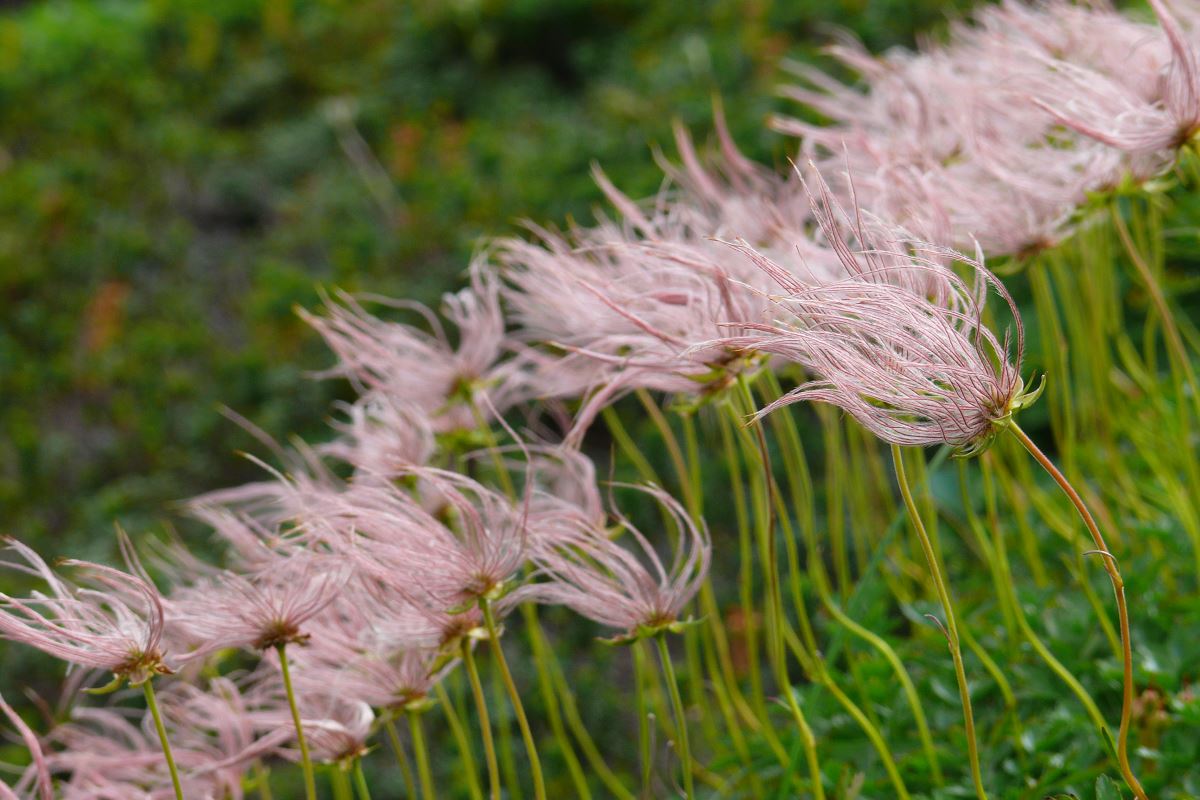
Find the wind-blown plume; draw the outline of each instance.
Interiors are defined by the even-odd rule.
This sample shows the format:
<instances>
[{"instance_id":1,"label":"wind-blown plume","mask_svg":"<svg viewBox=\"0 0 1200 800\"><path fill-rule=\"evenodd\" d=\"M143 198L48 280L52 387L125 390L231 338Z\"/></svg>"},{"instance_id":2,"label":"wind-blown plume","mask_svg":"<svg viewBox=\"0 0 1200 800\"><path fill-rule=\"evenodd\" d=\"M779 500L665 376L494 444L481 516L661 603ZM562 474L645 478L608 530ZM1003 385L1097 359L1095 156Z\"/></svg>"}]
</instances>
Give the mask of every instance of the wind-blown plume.
<instances>
[{"instance_id":1,"label":"wind-blown plume","mask_svg":"<svg viewBox=\"0 0 1200 800\"><path fill-rule=\"evenodd\" d=\"M618 517L622 535L629 538L624 541L606 529L578 519L555 529L553 537L536 541L532 559L545 580L524 586L514 592L514 599L565 605L585 617L621 632L618 640L634 639L678 626L681 615L706 578L711 558L711 541L703 524L693 522L678 502L656 487L641 487L644 492L659 503L679 533L678 544L669 568L646 536L624 517Z\"/></svg>"},{"instance_id":2,"label":"wind-blown plume","mask_svg":"<svg viewBox=\"0 0 1200 800\"><path fill-rule=\"evenodd\" d=\"M782 292L772 297L776 310L774 321L738 326L751 332L721 340L723 346L767 353L799 364L812 378L759 412L760 416L795 402L816 401L837 405L882 439L893 444L917 446L945 443L970 453L987 446L997 429L1019 408L1037 396L1025 393L1019 373L1024 343L1022 322L1011 296L981 262L946 249L894 235L888 249L878 249L868 228L856 225L852 241L839 221L847 218L827 194L822 197L820 219L825 235L846 265L847 279L815 287L787 279L787 274L744 243L732 245L776 279ZM1016 326L1015 344L997 337L982 321L987 291L995 291L1005 302ZM969 286L951 266L970 271L975 281Z\"/></svg>"},{"instance_id":3,"label":"wind-blown plume","mask_svg":"<svg viewBox=\"0 0 1200 800\"><path fill-rule=\"evenodd\" d=\"M10 539L7 546L25 561L25 565L6 561L2 565L41 578L49 588L49 593L19 599L0 593L0 637L34 647L73 665L106 670L133 683L141 683L160 673L170 672L160 648L164 628L163 603L160 595L146 578L94 563L72 560L62 561L63 566L77 568L83 577L83 583L73 585L57 575L32 549Z\"/></svg>"}]
</instances>

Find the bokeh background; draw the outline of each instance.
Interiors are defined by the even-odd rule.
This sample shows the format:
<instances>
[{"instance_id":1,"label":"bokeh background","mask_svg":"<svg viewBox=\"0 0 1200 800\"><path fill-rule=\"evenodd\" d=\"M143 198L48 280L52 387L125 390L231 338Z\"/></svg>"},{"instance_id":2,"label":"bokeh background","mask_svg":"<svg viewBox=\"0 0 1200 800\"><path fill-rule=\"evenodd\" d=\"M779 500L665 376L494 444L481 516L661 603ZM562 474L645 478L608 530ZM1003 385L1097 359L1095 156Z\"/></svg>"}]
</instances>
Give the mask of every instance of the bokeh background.
<instances>
[{"instance_id":1,"label":"bokeh background","mask_svg":"<svg viewBox=\"0 0 1200 800\"><path fill-rule=\"evenodd\" d=\"M239 452L263 447L219 411L226 405L277 439L328 439L327 414L349 387L310 376L333 360L294 309L319 305L321 290L367 291L437 304L440 293L459 286L472 254L492 236L520 234L522 218L550 224L590 220L603 201L588 172L594 162L634 198L651 195L663 181L654 149L672 158L671 121L681 120L702 143L711 136L713 98L720 98L735 137L748 155L785 170L793 144L764 127L770 112L798 110L776 96L787 58L838 70L820 49L848 31L876 52L935 36L971 3L964 0L398 0L0 0L0 533L15 536L45 555L113 560L115 523L138 536L177 527L194 548L206 543L179 512L178 500L261 476ZM1140 637L1155 648L1144 669L1171 691L1194 683L1199 639L1177 635L1200 618L1195 596L1177 597L1134 563L1131 594L1139 596ZM593 643L594 630L547 609L582 708L606 753L633 747L605 684L627 662ZM1080 735L1082 715L1046 670L1024 663L1013 677L1044 710L1029 727L1052 769L1095 761L1094 742ZM1114 680L1095 654L1105 647L1085 599L1050 585L1026 589L1031 608L1055 607L1049 637L1072 669ZM1186 319L1200 319L1200 192L1176 191L1167 225L1173 290ZM960 718L938 634L922 622L904 649L926 697L936 697L934 729L947 730ZM0 643L0 692L33 713L25 688L54 701L63 669L33 651ZM1188 723L1167 732L1165 772L1195 773L1195 699L1177 713ZM861 662L872 708L900 702L887 664ZM833 719L823 746L852 758L865 748L861 735ZM873 616L862 622L887 629L891 604L864 592ZM1147 299L1132 285L1127 321L1141 326ZM1044 402L1023 417L1042 439L1049 404ZM298 774L281 774L275 797L299 796ZM965 595L986 599L991 585L978 569ZM1037 326L1030 325L1031 373L1042 371ZM0 762L26 757L0 739ZM1183 541L1183 533L1166 522L1154 535ZM825 699L814 720L841 714ZM1004 764L1014 782L1026 764Z\"/></svg>"},{"instance_id":2,"label":"bokeh background","mask_svg":"<svg viewBox=\"0 0 1200 800\"><path fill-rule=\"evenodd\" d=\"M735 136L749 155L785 169L791 145L763 124L772 110L796 110L775 96L784 59L819 60L821 47L847 29L877 51L943 28L956 10L936 0L643 3L639 0L427 0L404 2L317 0L62 0L4 5L0 0L0 532L21 539L49 559L64 556L116 563L114 524L140 539L174 528L201 553L210 541L180 513L179 500L262 476L240 451L262 452L263 446L220 412L227 405L277 439L327 440L330 405L351 395L347 384L311 377L333 359L294 309L319 305L321 290L372 291L437 304L441 293L459 287L472 255L491 236L520 234L523 218L551 224L590 220L604 202L589 173L594 162L634 198L653 194L663 182L654 149L673 157L671 121L682 120L702 143L711 136L713 98L720 98ZM561 618L560 643L606 753L631 746L601 688L625 666L594 646L592 629ZM0 693L38 720L32 696L54 702L60 693L63 668L30 648L0 644ZM275 776L276 797L300 796L299 774ZM0 590L24 591L20 576L8 571ZM0 761L23 762L21 747L4 745ZM395 780L386 769L371 780Z\"/></svg>"},{"instance_id":3,"label":"bokeh background","mask_svg":"<svg viewBox=\"0 0 1200 800\"><path fill-rule=\"evenodd\" d=\"M66 0L26 3L0 3L0 528L46 554L102 559L111 553L115 521L133 532L179 522L173 503L205 490L247 480L257 469L236 454L257 445L218 411L224 403L277 437L324 438L329 403L346 387L308 377L331 360L293 307L317 305L319 287L366 290L436 303L441 292L458 285L472 253L486 237L518 233L521 218L553 223L590 219L601 198L588 173L594 161L634 197L653 193L662 179L652 148L672 154L670 122L678 117L703 141L711 129L712 99L721 97L735 135L749 154L785 168L788 143L764 128L785 58L811 60L844 29L878 51L943 27L956 9L942 0L643 2L636 0L412 0L405 2L314 0Z\"/></svg>"}]
</instances>

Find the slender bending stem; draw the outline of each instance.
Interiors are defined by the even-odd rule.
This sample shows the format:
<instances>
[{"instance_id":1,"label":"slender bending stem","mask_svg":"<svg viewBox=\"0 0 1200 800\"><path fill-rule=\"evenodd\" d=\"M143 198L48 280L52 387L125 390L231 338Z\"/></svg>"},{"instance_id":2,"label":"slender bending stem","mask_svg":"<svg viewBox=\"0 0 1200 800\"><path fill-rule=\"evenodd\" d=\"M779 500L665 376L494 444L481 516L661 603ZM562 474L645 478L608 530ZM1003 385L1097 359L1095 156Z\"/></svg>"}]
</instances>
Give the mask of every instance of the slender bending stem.
<instances>
[{"instance_id":1,"label":"slender bending stem","mask_svg":"<svg viewBox=\"0 0 1200 800\"><path fill-rule=\"evenodd\" d=\"M328 772L334 800L354 800L350 781L349 777L345 771L336 765L329 766Z\"/></svg>"},{"instance_id":2,"label":"slender bending stem","mask_svg":"<svg viewBox=\"0 0 1200 800\"><path fill-rule=\"evenodd\" d=\"M527 602L521 608L526 631L538 677L539 687L550 725L580 800L591 800L591 794L583 768L573 748L565 726L561 706L556 692L552 669L557 659L541 628L535 605ZM586 729L582 734L587 737Z\"/></svg>"},{"instance_id":3,"label":"slender bending stem","mask_svg":"<svg viewBox=\"0 0 1200 800\"><path fill-rule=\"evenodd\" d=\"M553 731L578 791L582 797L587 797L588 793L585 777L570 741L566 734L546 663L546 656L553 657L546 646L532 605L526 604L523 608L527 623L526 628L535 657L540 687ZM478 399L474 399L471 406L477 429L482 434L502 488L506 495L515 502L519 501L515 486L503 459L495 433ZM530 750L530 758L535 770L535 787L540 789L544 783L540 779L540 764L534 751ZM530 737L525 737L525 744L528 749L532 741ZM519 700L514 696L514 702L518 707L518 713L524 718L519 709Z\"/></svg>"},{"instance_id":4,"label":"slender bending stem","mask_svg":"<svg viewBox=\"0 0 1200 800\"><path fill-rule=\"evenodd\" d=\"M1002 574L1000 583L1003 587L1020 633L1044 662L1071 690L1079 699L1096 728L1106 736L1110 736L1106 722L1094 700L1078 680L1051 652L1036 634L1028 620L1015 591L1015 581L1008 558L1004 538L1000 529L999 517L994 490L991 484L993 459L985 456L980 462L984 480L984 494L988 524L992 532L996 560ZM1015 505L1017 497L1013 479L998 468L995 472L1006 494ZM969 520L973 512L967 504ZM1002 464L998 459L994 461L997 468Z\"/></svg>"},{"instance_id":5,"label":"slender bending stem","mask_svg":"<svg viewBox=\"0 0 1200 800\"><path fill-rule=\"evenodd\" d=\"M694 796L693 766L691 757L684 706L666 640L665 634L659 634L656 638L661 663L676 719L677 741L682 767L685 794L688 800L693 800Z\"/></svg>"},{"instance_id":6,"label":"slender bending stem","mask_svg":"<svg viewBox=\"0 0 1200 800\"><path fill-rule=\"evenodd\" d=\"M809 571L812 584L828 612L849 631L875 648L891 665L909 702L934 782L940 786L944 781L939 762L923 709L914 685L900 658L885 640L851 619L833 600L824 566L820 558L809 558ZM794 513L810 553L821 552L816 539L815 521L812 517L812 485L806 457L791 410L782 410L772 416L791 489ZM798 557L793 550L789 555L793 604L802 623L806 620L802 590L798 580ZM763 402L768 403L779 398L783 394L775 375L768 370L764 375L769 391L763 393ZM815 654L821 653L809 625L803 625L802 630L808 650ZM890 760L892 755L881 750L881 759ZM835 683L827 669L822 669L831 684ZM785 545L794 541L794 537L785 534ZM830 663L823 653L818 660ZM836 697L840 689L829 687ZM780 517L786 520L786 512L781 510ZM866 565L859 563L861 571Z\"/></svg>"},{"instance_id":7,"label":"slender bending stem","mask_svg":"<svg viewBox=\"0 0 1200 800\"><path fill-rule=\"evenodd\" d=\"M651 796L650 786L653 769L653 758L651 738L650 712L645 683L649 678L645 669L645 658L640 642L635 642L631 648L633 656L639 735L639 756L641 771L641 791L639 797L643 800L648 800Z\"/></svg>"},{"instance_id":8,"label":"slender bending stem","mask_svg":"<svg viewBox=\"0 0 1200 800\"><path fill-rule=\"evenodd\" d=\"M417 795L411 765L405 752L393 719L389 717L386 722L385 729L400 768L405 786L405 797L415 799Z\"/></svg>"},{"instance_id":9,"label":"slender bending stem","mask_svg":"<svg viewBox=\"0 0 1200 800\"><path fill-rule=\"evenodd\" d=\"M824 800L824 790L816 746L816 738L799 704L787 673L785 641L785 630L788 625L783 610L775 532L775 488L770 458L762 425L755 423L753 441L743 427L742 437L747 469L755 459L756 450L761 469L761 480L750 482L756 496L756 507L767 595L766 608L768 656L780 690L786 693L787 704L801 737L812 781L812 790L816 800ZM748 415L754 413L756 405L749 386L744 377L739 376L737 383L743 403L743 412Z\"/></svg>"},{"instance_id":10,"label":"slender bending stem","mask_svg":"<svg viewBox=\"0 0 1200 800\"><path fill-rule=\"evenodd\" d=\"M935 784L942 785L944 780L928 723L915 686L909 673L895 650L881 637L852 619L833 601L823 571L813 581L825 607L832 617L853 634L869 644L879 652L889 664L904 693L914 717L919 738Z\"/></svg>"},{"instance_id":11,"label":"slender bending stem","mask_svg":"<svg viewBox=\"0 0 1200 800\"><path fill-rule=\"evenodd\" d=\"M311 800L316 800L317 796L314 772L308 746L304 732L290 674L290 669L286 654L286 645L279 643L276 647L281 668L282 677L296 733L297 743L300 750L305 785L306 799Z\"/></svg>"},{"instance_id":12,"label":"slender bending stem","mask_svg":"<svg viewBox=\"0 0 1200 800\"><path fill-rule=\"evenodd\" d=\"M778 743L770 725L762 725L761 721L767 719L767 714L760 667L759 627L754 602L755 572L749 507L745 495L746 482L742 478L741 465L735 438L740 441L741 434L737 431L741 423L735 412L722 416L721 431L725 457L729 466L729 495L732 499L735 517L737 522L739 575L738 582L740 607L743 611L743 624L741 635L744 642L743 652L750 684L750 700L753 704L754 724L765 736L785 768L791 764L791 758L782 743ZM737 686L736 682L731 682L731 688Z\"/></svg>"},{"instance_id":13,"label":"slender bending stem","mask_svg":"<svg viewBox=\"0 0 1200 800\"><path fill-rule=\"evenodd\" d=\"M363 771L361 758L355 758L353 764L352 771L355 788L361 800L371 800L369 788Z\"/></svg>"},{"instance_id":14,"label":"slender bending stem","mask_svg":"<svg viewBox=\"0 0 1200 800\"><path fill-rule=\"evenodd\" d=\"M510 498L516 499L515 488L508 470L505 464L494 432L483 410L477 401L472 400L470 406L477 429L483 436L485 443L502 490Z\"/></svg>"},{"instance_id":15,"label":"slender bending stem","mask_svg":"<svg viewBox=\"0 0 1200 800\"><path fill-rule=\"evenodd\" d=\"M819 674L817 678L860 726L877 751L896 793L897 800L910 800L911 796L893 758L885 740L877 727L866 714L838 685L822 664L818 664ZM800 647L798 639L795 646Z\"/></svg>"},{"instance_id":16,"label":"slender bending stem","mask_svg":"<svg viewBox=\"0 0 1200 800\"><path fill-rule=\"evenodd\" d=\"M501 677L513 705L530 764L530 769L534 785L535 797L539 800L546 800L546 793L541 765L535 742L519 693L504 655L494 614L490 602L487 598L481 598L479 602L484 618L494 659L499 668Z\"/></svg>"},{"instance_id":17,"label":"slender bending stem","mask_svg":"<svg viewBox=\"0 0 1200 800\"><path fill-rule=\"evenodd\" d=\"M678 478L688 514L696 524L702 524L704 495L699 445L696 434L695 413L682 413L677 415L685 432L682 445L660 407L646 390L638 389L636 394L660 434ZM711 686L724 715L734 747L741 752L744 742L736 714L725 713L729 704L723 702L720 693L729 691L729 687L736 687L722 616L717 609L711 581L704 581L697 598L706 624L700 638L702 644L716 650L715 664L720 671L710 671L712 676ZM707 705L704 695L706 686L699 664L695 663L690 671L694 677L689 682L693 704ZM718 742L720 738L709 715L704 715L705 731L713 742ZM698 654L696 639L685 639L689 647L689 657Z\"/></svg>"},{"instance_id":18,"label":"slender bending stem","mask_svg":"<svg viewBox=\"0 0 1200 800\"><path fill-rule=\"evenodd\" d=\"M962 705L970 766L976 795L979 800L987 800L980 769L978 748L970 695L961 653L957 624L950 595L941 571L937 556L915 503L903 463L903 455L899 446L893 444L891 448L896 476L903 500L925 556L946 620L946 633L953 662Z\"/></svg>"},{"instance_id":19,"label":"slender bending stem","mask_svg":"<svg viewBox=\"0 0 1200 800\"><path fill-rule=\"evenodd\" d=\"M621 421L620 417L612 407L606 407L601 414L611 435L622 451L630 460L642 479L661 485L661 481L653 467L626 429Z\"/></svg>"},{"instance_id":20,"label":"slender bending stem","mask_svg":"<svg viewBox=\"0 0 1200 800\"><path fill-rule=\"evenodd\" d=\"M466 729L457 710L457 705L442 683L437 683L434 690L459 752L461 773L465 776L470 800L483 800L483 794L477 775L477 765Z\"/></svg>"},{"instance_id":21,"label":"slender bending stem","mask_svg":"<svg viewBox=\"0 0 1200 800\"><path fill-rule=\"evenodd\" d=\"M1111 211L1115 226L1120 238L1151 298L1153 304L1163 326L1169 350L1178 369L1182 371L1184 380L1190 385L1197 411L1200 412L1200 400L1195 397L1197 383L1185 345L1166 298L1148 263L1144 260L1133 241L1119 208L1114 204Z\"/></svg>"},{"instance_id":22,"label":"slender bending stem","mask_svg":"<svg viewBox=\"0 0 1200 800\"><path fill-rule=\"evenodd\" d=\"M422 724L419 712L410 711L406 713L409 721L411 738L424 800L435 800L436 796L435 786L432 777L427 750L425 743Z\"/></svg>"},{"instance_id":23,"label":"slender bending stem","mask_svg":"<svg viewBox=\"0 0 1200 800\"><path fill-rule=\"evenodd\" d=\"M173 757L166 732L156 698L151 679L146 679L142 685L147 704L152 715L172 782L176 800L183 800L183 794L177 767Z\"/></svg>"},{"instance_id":24,"label":"slender bending stem","mask_svg":"<svg viewBox=\"0 0 1200 800\"><path fill-rule=\"evenodd\" d=\"M1094 519L1079 495L1053 463L1014 421L1009 428L1023 446L1056 482L1071 502L1083 520L1103 561L1113 587L1118 614L1123 664L1123 693L1121 719L1117 740L1117 752L1119 768L1127 784L1139 800L1148 800L1147 795L1132 770L1128 754L1128 738L1133 706L1133 672L1130 627L1123 580L1120 574L1115 557L1110 553Z\"/></svg>"},{"instance_id":25,"label":"slender bending stem","mask_svg":"<svg viewBox=\"0 0 1200 800\"><path fill-rule=\"evenodd\" d=\"M486 699L469 639L464 638L462 644L463 662L466 668L477 708L489 778L490 796L493 800L500 800L501 794L500 774L487 706Z\"/></svg>"},{"instance_id":26,"label":"slender bending stem","mask_svg":"<svg viewBox=\"0 0 1200 800\"><path fill-rule=\"evenodd\" d=\"M893 542L899 537L906 518L908 517L907 509L898 509L889 521L883 535L876 541L871 555L863 572L859 575L855 585L845 604L846 613L852 617L859 617L866 613L866 589L879 581L885 581L882 567L891 549ZM846 640L841 627L833 629L823 655L827 663L834 663L844 646ZM950 446L942 445L927 464L927 472L931 475L943 465L952 452ZM895 586L890 588L895 594Z\"/></svg>"},{"instance_id":27,"label":"slender bending stem","mask_svg":"<svg viewBox=\"0 0 1200 800\"><path fill-rule=\"evenodd\" d=\"M579 714L573 693L565 678L559 660L553 657L553 650L547 650L551 655L547 668L550 673L561 701L566 723L580 745L592 771L617 800L635 800L635 795L627 789L605 761Z\"/></svg>"},{"instance_id":28,"label":"slender bending stem","mask_svg":"<svg viewBox=\"0 0 1200 800\"><path fill-rule=\"evenodd\" d=\"M495 737L502 781L511 800L525 800L521 783L525 773L518 764L511 728L511 716L502 712L495 722ZM494 669L489 670L487 679L490 683L485 690L488 694L489 702L503 703L505 690L498 670Z\"/></svg>"}]
</instances>

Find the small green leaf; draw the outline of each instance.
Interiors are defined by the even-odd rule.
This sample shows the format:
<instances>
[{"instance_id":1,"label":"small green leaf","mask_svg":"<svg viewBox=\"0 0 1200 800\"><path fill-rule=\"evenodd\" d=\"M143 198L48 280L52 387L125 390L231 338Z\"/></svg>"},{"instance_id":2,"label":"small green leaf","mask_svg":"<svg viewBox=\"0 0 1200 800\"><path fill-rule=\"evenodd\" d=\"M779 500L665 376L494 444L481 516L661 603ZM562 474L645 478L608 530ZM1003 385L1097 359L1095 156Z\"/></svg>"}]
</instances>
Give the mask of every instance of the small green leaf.
<instances>
[{"instance_id":1,"label":"small green leaf","mask_svg":"<svg viewBox=\"0 0 1200 800\"><path fill-rule=\"evenodd\" d=\"M1106 775L1102 775L1097 778L1095 786L1096 790L1096 800L1123 800L1123 796L1118 784Z\"/></svg>"},{"instance_id":2,"label":"small green leaf","mask_svg":"<svg viewBox=\"0 0 1200 800\"><path fill-rule=\"evenodd\" d=\"M635 634L624 634L608 638L601 637L597 637L596 641L604 645L612 647L625 646L631 645L643 638Z\"/></svg>"},{"instance_id":3,"label":"small green leaf","mask_svg":"<svg viewBox=\"0 0 1200 800\"><path fill-rule=\"evenodd\" d=\"M446 612L451 615L457 615L465 613L477 607L478 603L477 599L473 598L449 607Z\"/></svg>"},{"instance_id":4,"label":"small green leaf","mask_svg":"<svg viewBox=\"0 0 1200 800\"><path fill-rule=\"evenodd\" d=\"M1106 728L1100 728L1100 735L1107 749L1109 756L1114 759L1118 759L1117 752L1117 746L1111 732Z\"/></svg>"},{"instance_id":5,"label":"small green leaf","mask_svg":"<svg viewBox=\"0 0 1200 800\"><path fill-rule=\"evenodd\" d=\"M111 681L103 686L99 687L84 689L84 692L91 695L107 695L115 692L121 688L125 683L126 677L122 675L114 675Z\"/></svg>"},{"instance_id":6,"label":"small green leaf","mask_svg":"<svg viewBox=\"0 0 1200 800\"><path fill-rule=\"evenodd\" d=\"M431 698L427 697L423 697L407 702L404 706L404 711L414 713L422 713L434 707L437 703Z\"/></svg>"}]
</instances>

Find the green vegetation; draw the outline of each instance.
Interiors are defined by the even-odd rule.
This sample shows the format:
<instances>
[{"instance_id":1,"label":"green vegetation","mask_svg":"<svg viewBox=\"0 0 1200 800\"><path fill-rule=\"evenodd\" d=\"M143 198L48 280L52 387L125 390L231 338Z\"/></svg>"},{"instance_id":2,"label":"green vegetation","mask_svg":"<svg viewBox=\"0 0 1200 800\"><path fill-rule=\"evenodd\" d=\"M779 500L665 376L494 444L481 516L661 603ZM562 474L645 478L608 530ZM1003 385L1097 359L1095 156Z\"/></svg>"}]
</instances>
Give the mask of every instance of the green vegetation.
<instances>
[{"instance_id":1,"label":"green vegetation","mask_svg":"<svg viewBox=\"0 0 1200 800\"><path fill-rule=\"evenodd\" d=\"M850 4L565 2L226 2L189 4L83 0L32 4L0 14L0 420L0 504L6 532L55 552L94 555L106 548L114 519L135 530L171 515L171 502L254 474L234 453L252 441L216 412L226 404L274 435L317 434L337 387L306 377L329 360L292 308L317 305L321 285L434 300L458 281L481 237L518 232L519 220L589 219L600 198L587 170L596 161L634 195L651 193L661 180L650 147L669 149L671 117L707 130L712 96L722 96L738 137L752 154L782 161L784 142L762 129L782 57L811 55L831 24L849 25L874 48L904 42L941 17L943 4Z\"/></svg>"},{"instance_id":2,"label":"green vegetation","mask_svg":"<svg viewBox=\"0 0 1200 800\"><path fill-rule=\"evenodd\" d=\"M718 95L747 154L783 166L789 144L763 129L782 57L813 59L835 24L852 28L874 51L911 40L945 18L945 3L849 2L636 3L631 0L516 0L512 2L77 2L34 3L0 13L0 517L5 530L45 554L108 559L114 520L135 532L179 523L173 501L260 475L237 452L261 447L218 411L223 403L278 438L326 439L325 416L347 386L310 379L331 358L293 309L317 306L324 286L432 301L457 285L480 238L519 232L519 221L588 220L601 198L587 172L594 161L634 197L653 193L661 179L652 147L671 155L670 122L676 116L704 137ZM1172 508L1195 509L1195 442L1148 297L1107 225L1007 278L1028 314L1031 369L1060 373L1042 280L1059 299L1086 296L1102 277L1124 309L1128 337L1064 306L1065 337L1084 342L1096 331L1118 343L1070 362L1071 392L1052 387L1021 422L1064 457L1065 470L1124 523L1113 534L1133 607L1137 671L1136 759L1153 798L1200 797L1200 634L1196 557L1200 521ZM937 543L957 605L986 782L994 798L1039 798L1065 789L1101 800L1123 796L1088 702L1110 723L1120 705L1120 665L1096 608L1111 605L1100 564L1085 560L1070 509L1010 441L962 468L929 452L929 470L910 453L911 477ZM829 414L797 411L822 503L810 521L782 514L781 535L827 530L843 509L853 526L821 551L824 570L785 571L784 614L798 621L805 606L824 657L793 673L798 702L817 739L831 797L892 797L894 778L837 692L845 691L890 746L900 777L922 798L970 797L961 706L943 634L923 616L941 612L896 499L863 486L886 454ZM629 651L596 647L593 628L556 609L542 614L588 729L628 787L638 783L638 746L628 714L601 688L616 675L630 688ZM1126 208L1141 246L1168 231L1152 262L1193 351L1200 193L1179 190ZM751 774L779 798L796 796L807 779L801 738L783 701L770 709L789 768L764 736L748 736L740 753L717 728L693 727L694 751L714 775ZM538 734L550 798L575 796L523 639L512 636L513 671ZM753 469L750 457L714 455L701 475L718 558L732 564L738 526L725 469ZM928 753L887 652L851 635L840 613L887 640L912 675L948 784L934 789ZM631 397L620 407L651 468L677 497L684 482L659 441L663 433ZM434 711L424 721L440 796L468 796L447 721ZM29 653L0 645L1 690L14 697L27 684L51 696L59 672L34 677ZM484 669L509 758L524 751L491 668ZM787 432L771 421L772 458L794 516ZM685 703L703 694L700 644L678 659ZM367 764L376 797L396 796L401 776L383 754ZM661 743L675 722L663 690L652 689ZM724 418L707 408L697 421L707 442L722 442ZM301 797L299 770L274 777L276 797ZM744 656L736 605L723 610L735 657ZM631 453L620 453L615 475L638 480ZM1039 649L1042 642L1080 683L1072 687ZM737 592L730 569L720 569L722 601ZM471 716L461 674L447 688ZM595 797L608 797L602 778L588 772ZM1003 515L1003 539L990 524Z\"/></svg>"}]
</instances>

